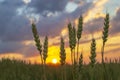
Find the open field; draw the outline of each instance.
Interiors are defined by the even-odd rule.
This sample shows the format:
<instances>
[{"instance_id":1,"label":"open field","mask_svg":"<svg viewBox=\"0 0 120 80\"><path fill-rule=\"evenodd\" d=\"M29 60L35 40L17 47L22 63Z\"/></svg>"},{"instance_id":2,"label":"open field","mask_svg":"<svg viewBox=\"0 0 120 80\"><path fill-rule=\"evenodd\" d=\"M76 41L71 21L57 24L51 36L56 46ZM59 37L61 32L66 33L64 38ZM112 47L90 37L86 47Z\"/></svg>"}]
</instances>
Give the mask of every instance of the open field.
<instances>
[{"instance_id":1,"label":"open field","mask_svg":"<svg viewBox=\"0 0 120 80\"><path fill-rule=\"evenodd\" d=\"M2 59L0 62L0 80L41 80L42 72L41 74L42 70L41 72L42 68L41 65L37 64L33 64L27 63L23 61L14 60L6 59ZM59 65L50 65L48 66L47 64L46 69L46 74L47 80L62 80L61 75L62 77L62 73L61 66ZM120 62L116 63L111 62L111 63L106 64L107 71L109 76L109 80L120 80ZM102 76L106 74L103 74L103 69L101 64L96 64L94 68L94 80L105 80ZM90 79L91 77L91 67L88 65L84 65L82 71L80 75L81 75L81 79L79 80L92 80ZM66 65L66 74L67 80L73 80L72 77L72 72L71 74L72 67L70 65Z\"/></svg>"}]
</instances>

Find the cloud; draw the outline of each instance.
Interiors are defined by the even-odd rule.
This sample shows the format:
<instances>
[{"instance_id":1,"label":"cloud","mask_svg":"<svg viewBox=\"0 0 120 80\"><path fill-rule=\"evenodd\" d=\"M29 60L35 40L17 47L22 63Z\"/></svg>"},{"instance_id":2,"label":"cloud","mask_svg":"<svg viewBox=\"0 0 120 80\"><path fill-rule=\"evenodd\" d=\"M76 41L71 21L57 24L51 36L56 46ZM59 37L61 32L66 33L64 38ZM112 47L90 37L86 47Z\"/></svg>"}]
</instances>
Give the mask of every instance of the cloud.
<instances>
[{"instance_id":1,"label":"cloud","mask_svg":"<svg viewBox=\"0 0 120 80\"><path fill-rule=\"evenodd\" d=\"M17 42L13 41L15 42L2 42L1 40L0 45L0 54L14 53L18 53L25 56L26 57L31 56L38 55L38 53L34 43L30 43L30 41Z\"/></svg>"},{"instance_id":2,"label":"cloud","mask_svg":"<svg viewBox=\"0 0 120 80\"><path fill-rule=\"evenodd\" d=\"M93 33L93 32L96 32L102 30L104 25L104 18L105 18L105 14L102 15L101 16L94 18L91 20L87 22L84 25L85 27L84 28L85 33ZM115 16L111 17L111 15L110 15L110 26L111 26L109 30L111 31L109 33L110 33L110 35L116 35L116 34L119 34L120 31L120 23L119 22L120 22L120 8L117 9L116 14ZM110 13L109 13L110 14Z\"/></svg>"},{"instance_id":3,"label":"cloud","mask_svg":"<svg viewBox=\"0 0 120 80\"><path fill-rule=\"evenodd\" d=\"M65 26L66 28L67 26L69 22L69 21L74 22L74 20L79 18L79 16L85 13L85 11L89 9L89 6L91 6L91 3L87 3L77 8L74 12L70 13L63 13L58 16L54 17L55 16L49 17L47 17L43 19L39 19L41 20L37 23L37 28L41 36L50 35L48 36L54 37L60 35L63 28L64 30Z\"/></svg>"},{"instance_id":4,"label":"cloud","mask_svg":"<svg viewBox=\"0 0 120 80\"><path fill-rule=\"evenodd\" d=\"M26 4L27 4L31 2L31 0L21 0Z\"/></svg>"},{"instance_id":5,"label":"cloud","mask_svg":"<svg viewBox=\"0 0 120 80\"><path fill-rule=\"evenodd\" d=\"M45 11L49 11L54 12L59 11L63 11L68 1L69 0L32 0L30 4L29 3L29 7L33 7L36 11L36 12L41 13Z\"/></svg>"},{"instance_id":6,"label":"cloud","mask_svg":"<svg viewBox=\"0 0 120 80\"><path fill-rule=\"evenodd\" d=\"M23 15L19 16L17 14L17 10L16 12L17 8L18 8L24 5L24 4L23 2L19 0L19 1L14 0L12 1L6 0L1 3L0 4L0 12L1 10L0 15L0 40L5 41L10 41L21 40L22 38L24 39L27 33L28 35L30 31L27 30L30 28L26 27L29 25L28 21Z\"/></svg>"},{"instance_id":7,"label":"cloud","mask_svg":"<svg viewBox=\"0 0 120 80\"><path fill-rule=\"evenodd\" d=\"M120 48L119 46L119 48L111 49L113 50L106 51L106 53L110 53L119 54Z\"/></svg>"},{"instance_id":8,"label":"cloud","mask_svg":"<svg viewBox=\"0 0 120 80\"><path fill-rule=\"evenodd\" d=\"M70 13L75 11L78 7L78 5L72 2L70 2L66 5L65 10L66 12Z\"/></svg>"},{"instance_id":9,"label":"cloud","mask_svg":"<svg viewBox=\"0 0 120 80\"><path fill-rule=\"evenodd\" d=\"M111 35L116 34L120 32L120 8L119 8L116 13L116 15L111 21L112 28L111 29L110 34L113 34Z\"/></svg>"},{"instance_id":10,"label":"cloud","mask_svg":"<svg viewBox=\"0 0 120 80\"><path fill-rule=\"evenodd\" d=\"M31 29L31 25L27 16L27 14L28 12L28 15L32 15L35 17L36 15L40 16L37 23L36 24L38 31L41 37L48 35L50 38L54 38L57 36L61 35L61 31L66 27L67 27L68 22L68 18L72 21L73 21L77 18L87 10L88 10L92 3L86 3L82 4L82 6L77 7L75 10L70 13L64 12L66 6L69 1L70 0L64 0L60 1L54 0L40 0L42 1L35 0L31 0L33 1L27 4L26 4L21 0L15 0L11 1L9 0L5 0L1 2L0 3L0 54L13 53L19 53L25 55L26 57L31 56L34 54L37 55L37 51L35 46L32 44L30 45L22 44L26 41L33 41L33 38ZM47 13L43 13L46 11L48 11ZM56 14L56 16L50 16L53 15ZM51 44L55 44L57 43L53 43ZM78 4L79 5L77 2L76 5ZM31 10L32 9L34 10Z\"/></svg>"},{"instance_id":11,"label":"cloud","mask_svg":"<svg viewBox=\"0 0 120 80\"><path fill-rule=\"evenodd\" d=\"M16 52L16 50L20 49L24 46L20 43L16 42L7 42L3 43L5 42L0 42L0 53L12 53Z\"/></svg>"},{"instance_id":12,"label":"cloud","mask_svg":"<svg viewBox=\"0 0 120 80\"><path fill-rule=\"evenodd\" d=\"M114 46L120 46L120 43L112 43L110 44L105 45L109 47Z\"/></svg>"},{"instance_id":13,"label":"cloud","mask_svg":"<svg viewBox=\"0 0 120 80\"><path fill-rule=\"evenodd\" d=\"M67 21L69 17L71 20L75 20L73 19L78 18L79 15L85 12L84 9L88 9L91 4L89 4L87 3L77 8L74 12L70 13L66 13L64 12L60 14L58 13L60 12L62 12L65 8L65 7L69 1L67 0L57 1L56 3L56 0L44 0L40 1L36 0L32 0L31 3L27 4L27 7L26 4L25 5L23 1L18 1L14 0L12 1L6 0L2 2L1 1L0 9L1 13L0 14L0 40L5 41L17 41L30 40L32 39L31 26L29 23L29 19L25 17L28 15L26 14L33 15L35 17L39 18L40 15L40 19L38 19L38 23L36 23L38 30L39 31L41 36L44 36L50 34L50 35L55 37L56 35L60 35L61 32L63 28L67 26ZM47 15L50 17L44 17L44 16L41 18L42 14L47 10L48 10L47 14L44 15ZM33 8L37 11L31 11L31 8ZM58 16L49 16L51 14L51 15L55 15L56 14ZM28 11L26 12L24 11L28 9ZM56 12L57 10L59 12L57 13ZM37 14L38 16L35 15ZM8 8L9 6L9 10ZM55 14L54 13L55 11Z\"/></svg>"},{"instance_id":14,"label":"cloud","mask_svg":"<svg viewBox=\"0 0 120 80\"><path fill-rule=\"evenodd\" d=\"M99 13L100 15L101 13L104 9L104 5L110 0L96 0L94 4L93 2L93 6L92 4L91 9L90 8L86 14L84 21L85 22L89 21L95 18L96 16L95 15ZM100 16L101 18L101 15Z\"/></svg>"},{"instance_id":15,"label":"cloud","mask_svg":"<svg viewBox=\"0 0 120 80\"><path fill-rule=\"evenodd\" d=\"M22 55L19 53L8 53L4 54L0 54L0 59L3 58L7 58L14 59L12 58L16 59L20 59L23 60L24 59L24 55Z\"/></svg>"},{"instance_id":16,"label":"cloud","mask_svg":"<svg viewBox=\"0 0 120 80\"><path fill-rule=\"evenodd\" d=\"M99 17L101 18L96 18L86 23L85 24L84 30L86 34L87 32L87 34L90 33L90 34L100 31L103 27L104 21L103 17Z\"/></svg>"}]
</instances>

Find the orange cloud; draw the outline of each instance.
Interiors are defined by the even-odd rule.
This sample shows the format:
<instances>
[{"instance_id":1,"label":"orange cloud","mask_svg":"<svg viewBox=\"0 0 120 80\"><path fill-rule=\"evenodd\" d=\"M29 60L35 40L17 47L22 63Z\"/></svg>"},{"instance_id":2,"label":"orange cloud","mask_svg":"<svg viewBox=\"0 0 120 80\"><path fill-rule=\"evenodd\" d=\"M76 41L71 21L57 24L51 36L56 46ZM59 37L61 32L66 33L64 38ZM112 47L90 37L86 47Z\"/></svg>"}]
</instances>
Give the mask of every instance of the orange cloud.
<instances>
[{"instance_id":1,"label":"orange cloud","mask_svg":"<svg viewBox=\"0 0 120 80\"><path fill-rule=\"evenodd\" d=\"M84 22L89 22L87 21L91 20L95 18L103 17L106 16L102 13L101 13L104 8L104 4L105 4L110 0L99 0L94 3L94 7L88 11L85 17Z\"/></svg>"},{"instance_id":2,"label":"orange cloud","mask_svg":"<svg viewBox=\"0 0 120 80\"><path fill-rule=\"evenodd\" d=\"M22 59L20 60L24 59L24 55L23 55L19 53L3 53L5 54L0 54L0 59L5 58L7 58L14 59L12 58L17 59Z\"/></svg>"}]
</instances>

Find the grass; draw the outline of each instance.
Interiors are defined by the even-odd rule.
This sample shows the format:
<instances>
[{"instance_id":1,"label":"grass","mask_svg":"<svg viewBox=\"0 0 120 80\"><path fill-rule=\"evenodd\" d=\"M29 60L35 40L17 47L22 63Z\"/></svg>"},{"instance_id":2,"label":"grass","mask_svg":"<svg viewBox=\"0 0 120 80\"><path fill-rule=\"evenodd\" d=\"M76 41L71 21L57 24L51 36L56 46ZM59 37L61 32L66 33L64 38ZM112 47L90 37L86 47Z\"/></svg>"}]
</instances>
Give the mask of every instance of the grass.
<instances>
[{"instance_id":1,"label":"grass","mask_svg":"<svg viewBox=\"0 0 120 80\"><path fill-rule=\"evenodd\" d=\"M0 61L0 80L41 80L42 72L41 73L42 69L42 66L39 64L34 64L28 63L24 61L17 60L3 59L1 60ZM61 77L62 76L61 65L47 65L46 68L46 74L47 74L46 76L47 80L62 80ZM108 72L109 76L109 80L120 80L120 62L118 63L112 62L110 63L106 63L106 68ZM95 64L93 80L104 80L103 77L104 73L103 75L104 68L103 70L102 64L96 63L98 64ZM80 80L92 80L90 79L91 75L91 66L89 65L83 65L82 71L80 75L81 75ZM72 75L71 71L72 66L67 64L66 67L66 80L72 80Z\"/></svg>"}]
</instances>

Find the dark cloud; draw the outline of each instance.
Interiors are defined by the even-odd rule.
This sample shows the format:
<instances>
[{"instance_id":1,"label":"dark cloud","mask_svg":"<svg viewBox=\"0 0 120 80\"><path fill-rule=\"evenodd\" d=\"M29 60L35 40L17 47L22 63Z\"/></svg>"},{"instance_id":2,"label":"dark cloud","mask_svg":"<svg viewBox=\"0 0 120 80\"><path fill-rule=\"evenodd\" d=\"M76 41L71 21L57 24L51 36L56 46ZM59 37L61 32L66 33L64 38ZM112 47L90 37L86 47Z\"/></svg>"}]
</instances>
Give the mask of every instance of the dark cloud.
<instances>
[{"instance_id":1,"label":"dark cloud","mask_svg":"<svg viewBox=\"0 0 120 80\"><path fill-rule=\"evenodd\" d=\"M31 46L30 47L26 46L23 43L22 45L22 41L29 39L32 39L32 36L29 35L33 35L31 33L31 29L28 19L24 17L26 16L22 15L17 15L17 9L24 5L25 4L21 1L23 0L11 0L13 1L7 0L2 1L4 2L0 2L0 53L18 53L25 54L25 53L21 51L25 48L30 48L30 49L26 49L28 50L28 53L31 53L29 52L31 49ZM34 48L33 50L35 50Z\"/></svg>"},{"instance_id":2,"label":"dark cloud","mask_svg":"<svg viewBox=\"0 0 120 80\"><path fill-rule=\"evenodd\" d=\"M56 16L52 16L48 17L43 16L42 20L38 21L38 23L36 23L37 28L40 35L40 36L44 36L47 35L50 37L54 37L60 35L62 29L66 27L67 27L68 22L68 18L72 21L79 17L82 14L88 9L91 4L88 5L86 2L86 4L82 6L77 8L74 12L70 13L67 13L63 11L65 7L68 2L68 0L59 0L61 1L55 0L32 0L32 2L30 4L26 5L21 1L23 0L11 0L13 1L7 0L2 1L4 2L0 2L0 53L20 53L26 55L24 56L28 56L31 55L37 51L34 45L28 45L28 46L22 43L23 41L28 40L33 40L31 28L31 26L27 17L26 19L26 14L22 13L21 15L18 15L17 9L22 7L24 6L28 7L26 9L30 8L34 8L36 12L32 12L28 14L38 14L39 16L47 10L50 12L55 13L56 11L61 13L60 14Z\"/></svg>"},{"instance_id":3,"label":"dark cloud","mask_svg":"<svg viewBox=\"0 0 120 80\"><path fill-rule=\"evenodd\" d=\"M20 43L16 42L7 42L3 43L5 42L0 42L0 53L13 53L17 51L17 50L22 48L24 46Z\"/></svg>"},{"instance_id":4,"label":"dark cloud","mask_svg":"<svg viewBox=\"0 0 120 80\"><path fill-rule=\"evenodd\" d=\"M94 19L93 20L88 22L85 24L83 25L85 26L84 29L85 33L91 33L91 34L100 30L103 28L104 20L101 16L100 18Z\"/></svg>"},{"instance_id":5,"label":"dark cloud","mask_svg":"<svg viewBox=\"0 0 120 80\"><path fill-rule=\"evenodd\" d=\"M33 45L26 45L22 42L2 42L1 40L0 45L0 54L13 53L19 53L24 55L25 57L30 56L34 54L37 55L37 50L35 46Z\"/></svg>"},{"instance_id":6,"label":"dark cloud","mask_svg":"<svg viewBox=\"0 0 120 80\"><path fill-rule=\"evenodd\" d=\"M26 15L22 14L24 15L18 15L17 13L17 9L25 5L22 1L15 1L17 0L11 1L7 0L3 2L2 2L0 6L0 23L1 21L0 26L0 40L5 41L17 41L28 40L32 39L31 26L29 23L29 21L26 17ZM57 16L50 17L46 17L41 20L37 23L38 31L39 31L41 36L49 35L53 36L60 35L61 30L66 26L67 26L67 22L66 24L68 18L72 18L70 19L73 20L83 13L85 12L84 9L87 10L90 5L89 3L89 6L86 2L86 4L78 8L75 12L71 13L64 13L64 12ZM48 5L52 6L50 8L50 10L48 6L48 9L52 12L57 11L62 11L66 5L68 1L68 0L57 1L56 3L56 0L44 0L40 1L36 0L32 0L32 2L27 7L34 7L37 11L38 9L39 14L37 15L41 15L41 11L39 13L39 10L42 10L42 11L46 10L46 9ZM41 8L43 9L39 9L39 7ZM33 12L34 14L37 12ZM29 8L25 8L27 9Z\"/></svg>"},{"instance_id":7,"label":"dark cloud","mask_svg":"<svg viewBox=\"0 0 120 80\"><path fill-rule=\"evenodd\" d=\"M47 18L43 20L45 21L41 21L37 24L37 28L41 36L50 35L48 36L54 37L58 35L60 35L61 30L65 27L66 23L66 21L64 17L62 15L61 17L53 18Z\"/></svg>"},{"instance_id":8,"label":"dark cloud","mask_svg":"<svg viewBox=\"0 0 120 80\"><path fill-rule=\"evenodd\" d=\"M119 33L120 31L120 8L119 8L116 13L116 15L111 21L112 27L110 33L111 34L113 35Z\"/></svg>"},{"instance_id":9,"label":"dark cloud","mask_svg":"<svg viewBox=\"0 0 120 80\"><path fill-rule=\"evenodd\" d=\"M69 0L32 0L32 1L29 5L29 6L34 8L36 11L36 12L41 13L45 11L55 12L58 11L63 11L68 1Z\"/></svg>"},{"instance_id":10,"label":"dark cloud","mask_svg":"<svg viewBox=\"0 0 120 80\"><path fill-rule=\"evenodd\" d=\"M19 41L28 40L32 39L32 36L29 35L32 35L31 31L31 27L27 19L22 16L18 16L20 17L16 17L12 19L11 18L11 22L10 20L8 24L7 22L7 26L4 26L7 28L1 38L2 41L7 41L5 42L10 41Z\"/></svg>"},{"instance_id":11,"label":"dark cloud","mask_svg":"<svg viewBox=\"0 0 120 80\"><path fill-rule=\"evenodd\" d=\"M84 32L87 33L93 33L101 30L102 31L104 24L104 18L103 17L99 17L101 18L94 19L84 24ZM116 13L116 16L112 17L114 18L109 17L111 18L110 21L110 25L112 25L112 26L109 30L109 32L111 36L119 33L120 31L120 8L119 8Z\"/></svg>"},{"instance_id":12,"label":"dark cloud","mask_svg":"<svg viewBox=\"0 0 120 80\"><path fill-rule=\"evenodd\" d=\"M70 20L72 23L74 20L79 18L79 16L85 13L85 11L89 9L89 5L90 6L92 5L90 3L86 4L88 3L84 4L83 6L77 8L74 12L70 13L63 13L56 17L51 17L45 18L45 19L40 21L37 25L38 30L40 33L40 35L45 36L46 35L50 35L48 36L54 37L60 35L62 29L66 27L67 27L67 26Z\"/></svg>"},{"instance_id":13,"label":"dark cloud","mask_svg":"<svg viewBox=\"0 0 120 80\"><path fill-rule=\"evenodd\" d=\"M11 0L6 0L1 3L0 4L0 40L5 41L11 41L15 39L18 40L22 38L24 38L23 32L24 34L25 32L26 34L27 30L25 27L27 27L28 23L28 20L23 16L17 16L17 8L21 7L21 6L25 4L20 0L16 1L17 0L9 1ZM30 32L27 33L28 34Z\"/></svg>"}]
</instances>

